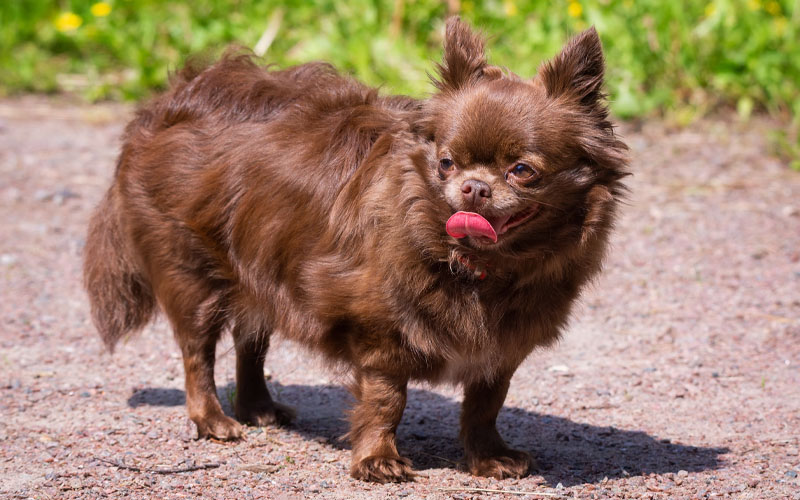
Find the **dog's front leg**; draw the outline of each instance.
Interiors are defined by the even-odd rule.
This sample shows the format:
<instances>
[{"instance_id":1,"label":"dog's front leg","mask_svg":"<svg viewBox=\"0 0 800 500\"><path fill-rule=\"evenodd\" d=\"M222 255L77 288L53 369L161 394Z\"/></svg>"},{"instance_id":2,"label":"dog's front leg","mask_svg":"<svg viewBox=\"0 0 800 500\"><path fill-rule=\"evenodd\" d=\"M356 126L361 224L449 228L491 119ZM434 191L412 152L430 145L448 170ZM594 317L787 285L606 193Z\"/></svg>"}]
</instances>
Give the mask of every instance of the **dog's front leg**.
<instances>
[{"instance_id":1,"label":"dog's front leg","mask_svg":"<svg viewBox=\"0 0 800 500\"><path fill-rule=\"evenodd\" d=\"M406 404L407 376L391 375L370 370L357 372L353 392L358 401L351 414L351 429L349 435L353 450L352 455L351 475L358 479L383 483L412 480L413 474L410 460L400 456L396 448L395 435Z\"/></svg>"},{"instance_id":2,"label":"dog's front leg","mask_svg":"<svg viewBox=\"0 0 800 500\"><path fill-rule=\"evenodd\" d=\"M469 471L473 475L493 477L499 479L510 477L521 477L526 475L532 463L529 453L509 448L500 436L496 428L496 419L505 399L512 373L503 375L499 375L492 381L483 380L467 384L462 408L460 436L465 448L466 464Z\"/></svg>"}]
</instances>

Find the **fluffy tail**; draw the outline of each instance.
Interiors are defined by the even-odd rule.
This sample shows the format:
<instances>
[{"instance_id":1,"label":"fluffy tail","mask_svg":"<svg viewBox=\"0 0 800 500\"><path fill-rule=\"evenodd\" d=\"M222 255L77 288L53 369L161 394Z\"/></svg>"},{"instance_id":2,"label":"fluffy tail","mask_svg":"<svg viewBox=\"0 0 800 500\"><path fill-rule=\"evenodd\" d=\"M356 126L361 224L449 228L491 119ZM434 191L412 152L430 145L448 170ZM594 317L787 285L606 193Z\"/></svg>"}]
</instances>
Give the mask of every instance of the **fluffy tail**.
<instances>
[{"instance_id":1,"label":"fluffy tail","mask_svg":"<svg viewBox=\"0 0 800 500\"><path fill-rule=\"evenodd\" d=\"M115 344L125 335L139 330L146 325L153 315L156 303L149 283L130 255L130 246L122 231L114 187L113 185L91 218L86 242L84 258L84 284L89 296L93 321L101 337L109 350L113 351Z\"/></svg>"}]
</instances>

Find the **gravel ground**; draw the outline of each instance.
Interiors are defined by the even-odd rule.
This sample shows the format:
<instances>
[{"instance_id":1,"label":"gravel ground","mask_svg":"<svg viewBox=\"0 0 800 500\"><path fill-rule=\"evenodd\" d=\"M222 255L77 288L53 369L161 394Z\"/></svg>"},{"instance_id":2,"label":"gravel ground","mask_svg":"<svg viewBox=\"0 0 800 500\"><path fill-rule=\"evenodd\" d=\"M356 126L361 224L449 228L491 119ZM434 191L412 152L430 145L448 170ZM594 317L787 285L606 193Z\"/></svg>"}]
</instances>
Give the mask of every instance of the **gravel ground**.
<instances>
[{"instance_id":1,"label":"gravel ground","mask_svg":"<svg viewBox=\"0 0 800 500\"><path fill-rule=\"evenodd\" d=\"M706 121L679 132L657 123L621 128L635 155L632 197L616 233L606 272L586 294L562 343L532 355L516 374L498 426L511 444L534 453L541 467L525 479L498 481L468 476L458 468L463 453L457 443L458 391L447 387L414 386L399 434L399 446L421 472L416 482L396 485L370 485L349 478L344 413L350 402L339 377L324 370L312 356L288 343L275 342L268 359L271 387L280 400L297 406L299 420L290 428L250 428L245 442L230 444L197 440L184 408L183 372L177 347L162 321L107 355L89 321L87 302L81 288L80 261L87 218L109 182L128 108L73 106L60 101L30 98L0 101L0 284L0 497L9 498L469 498L474 497L553 498L800 498L800 198L800 176L769 155L766 137L770 122L758 119L745 126L723 119ZM234 357L229 340L218 348L217 381L227 412L234 379ZM192 469L200 470L159 474L152 469ZM501 490L506 493L476 492L475 488Z\"/></svg>"}]
</instances>

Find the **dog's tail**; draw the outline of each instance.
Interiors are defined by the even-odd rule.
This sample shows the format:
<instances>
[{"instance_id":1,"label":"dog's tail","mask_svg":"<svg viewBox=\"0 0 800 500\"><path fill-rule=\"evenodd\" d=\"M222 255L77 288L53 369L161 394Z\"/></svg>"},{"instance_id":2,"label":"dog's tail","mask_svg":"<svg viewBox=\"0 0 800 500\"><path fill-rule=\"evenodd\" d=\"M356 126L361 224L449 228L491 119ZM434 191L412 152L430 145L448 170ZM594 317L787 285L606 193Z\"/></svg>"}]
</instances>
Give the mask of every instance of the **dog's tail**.
<instances>
[{"instance_id":1,"label":"dog's tail","mask_svg":"<svg viewBox=\"0 0 800 500\"><path fill-rule=\"evenodd\" d=\"M84 284L89 296L93 321L108 350L113 351L115 344L126 334L135 332L145 326L154 314L156 302L150 284L131 256L131 247L121 227L116 189L116 185L112 185L105 197L97 208L90 221L84 255Z\"/></svg>"}]
</instances>

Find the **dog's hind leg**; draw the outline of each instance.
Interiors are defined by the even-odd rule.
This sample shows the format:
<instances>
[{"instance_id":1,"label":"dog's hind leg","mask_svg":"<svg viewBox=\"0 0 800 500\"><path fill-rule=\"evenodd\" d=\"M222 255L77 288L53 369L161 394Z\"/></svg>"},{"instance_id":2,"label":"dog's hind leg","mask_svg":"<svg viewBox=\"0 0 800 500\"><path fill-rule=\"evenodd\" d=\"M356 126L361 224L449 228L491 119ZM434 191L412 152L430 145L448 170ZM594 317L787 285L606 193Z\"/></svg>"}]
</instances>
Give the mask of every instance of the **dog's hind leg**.
<instances>
[{"instance_id":1,"label":"dog's hind leg","mask_svg":"<svg viewBox=\"0 0 800 500\"><path fill-rule=\"evenodd\" d=\"M191 419L196 424L199 438L211 437L221 440L235 440L242 438L242 426L235 420L225 415L217 396L214 375L215 354L217 341L226 325L226 318L224 312L224 293L222 289L211 286L207 282L182 274L178 277L174 272L169 282L162 281L155 291L159 301L172 324L176 338L182 351L185 374L186 400L188 412Z\"/></svg>"},{"instance_id":2,"label":"dog's hind leg","mask_svg":"<svg viewBox=\"0 0 800 500\"><path fill-rule=\"evenodd\" d=\"M276 424L283 425L288 423L296 416L293 408L273 400L265 383L263 367L267 351L269 347L270 331L253 332L248 331L239 324L233 327L233 335L236 348L236 386L235 413L238 420L242 422L258 426L272 425Z\"/></svg>"}]
</instances>

